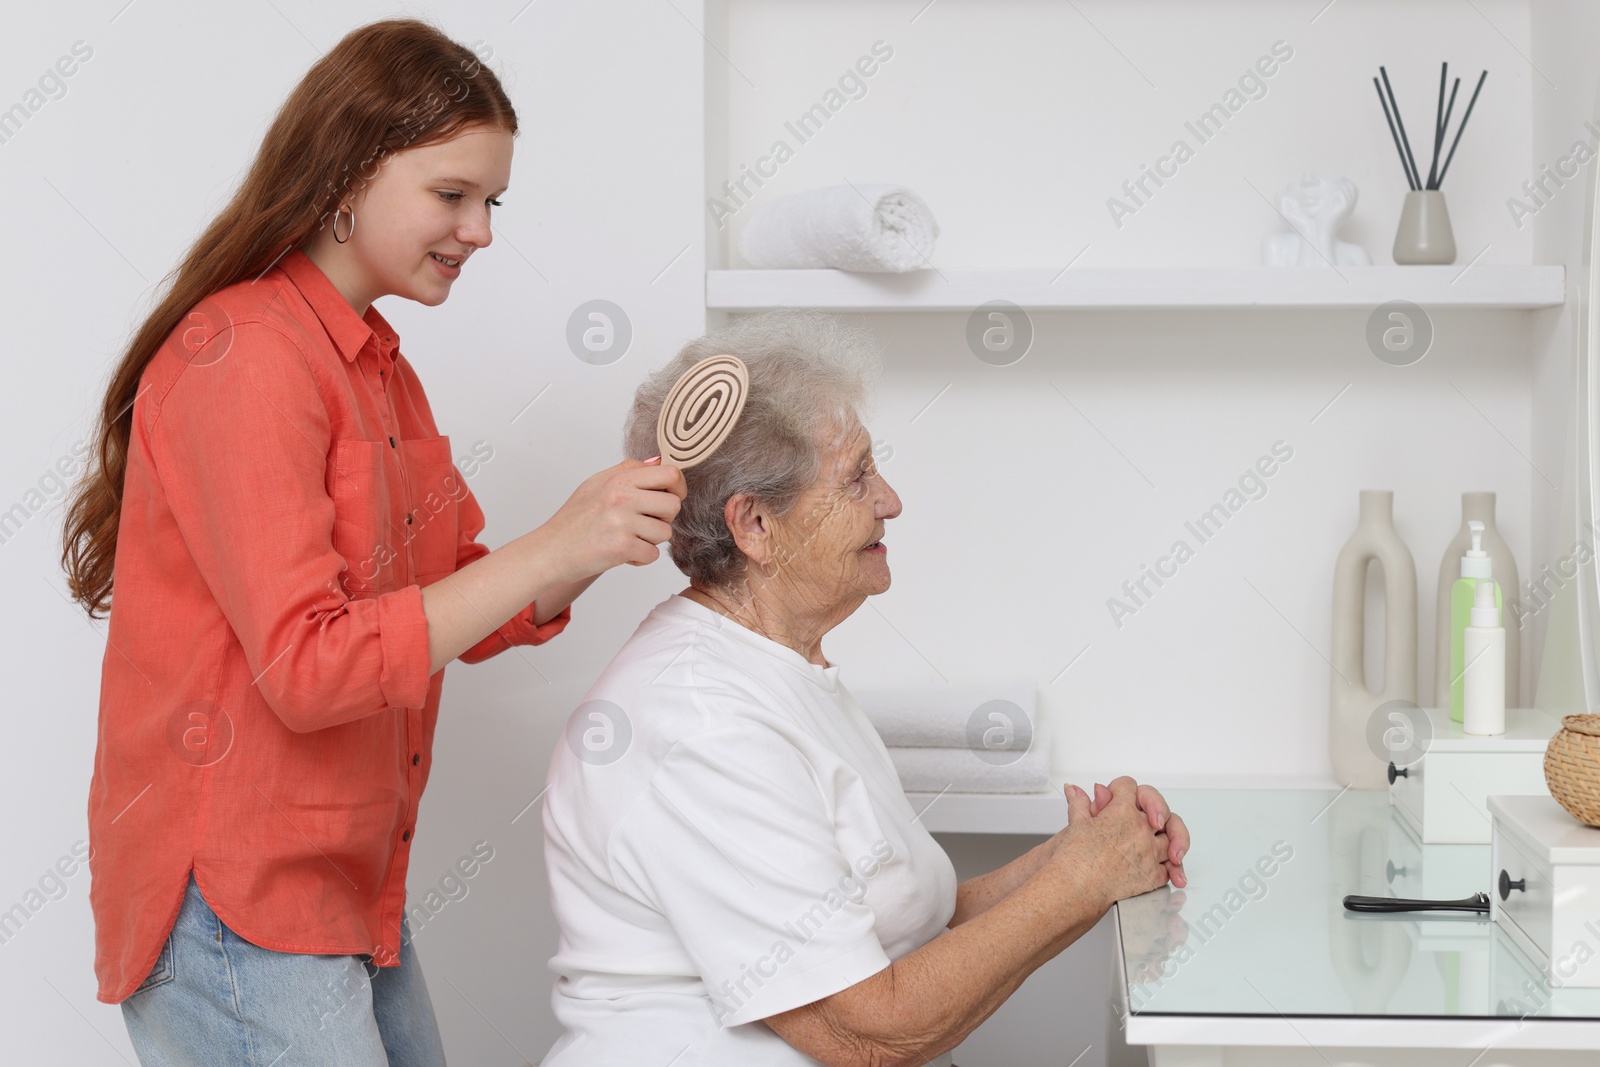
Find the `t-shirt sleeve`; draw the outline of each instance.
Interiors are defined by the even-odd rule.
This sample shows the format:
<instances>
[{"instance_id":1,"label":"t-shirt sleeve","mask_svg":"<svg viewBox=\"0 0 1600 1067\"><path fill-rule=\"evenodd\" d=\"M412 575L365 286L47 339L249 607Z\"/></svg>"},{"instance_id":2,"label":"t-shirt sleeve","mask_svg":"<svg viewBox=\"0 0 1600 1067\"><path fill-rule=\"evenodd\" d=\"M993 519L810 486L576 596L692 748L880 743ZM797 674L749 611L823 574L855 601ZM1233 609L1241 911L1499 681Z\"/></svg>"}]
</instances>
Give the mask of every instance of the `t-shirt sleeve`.
<instances>
[{"instance_id":1,"label":"t-shirt sleeve","mask_svg":"<svg viewBox=\"0 0 1600 1067\"><path fill-rule=\"evenodd\" d=\"M862 902L866 889L838 844L829 800L803 754L779 734L756 723L704 731L675 742L641 794L621 818L611 837L611 870L619 886L664 914L704 982L718 1020L723 1027L750 1022L824 998L879 972L891 963L876 934L873 912Z\"/></svg>"}]
</instances>

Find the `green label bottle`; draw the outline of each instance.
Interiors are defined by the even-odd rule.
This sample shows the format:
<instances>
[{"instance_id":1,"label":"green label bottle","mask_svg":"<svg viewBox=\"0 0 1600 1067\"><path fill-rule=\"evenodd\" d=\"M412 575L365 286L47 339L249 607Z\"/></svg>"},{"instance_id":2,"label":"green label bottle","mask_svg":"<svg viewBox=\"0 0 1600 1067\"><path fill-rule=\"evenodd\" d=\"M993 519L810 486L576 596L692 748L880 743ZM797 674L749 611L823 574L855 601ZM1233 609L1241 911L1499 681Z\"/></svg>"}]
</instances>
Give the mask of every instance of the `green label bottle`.
<instances>
[{"instance_id":1,"label":"green label bottle","mask_svg":"<svg viewBox=\"0 0 1600 1067\"><path fill-rule=\"evenodd\" d=\"M1485 581L1495 585L1496 623L1504 626L1502 590L1492 576L1492 561L1482 547L1483 521L1472 520L1467 523L1471 534L1471 546L1461 559L1461 576L1452 585L1448 625L1450 634L1449 707L1452 720L1457 723L1464 723L1464 632L1469 624L1478 584Z\"/></svg>"}]
</instances>

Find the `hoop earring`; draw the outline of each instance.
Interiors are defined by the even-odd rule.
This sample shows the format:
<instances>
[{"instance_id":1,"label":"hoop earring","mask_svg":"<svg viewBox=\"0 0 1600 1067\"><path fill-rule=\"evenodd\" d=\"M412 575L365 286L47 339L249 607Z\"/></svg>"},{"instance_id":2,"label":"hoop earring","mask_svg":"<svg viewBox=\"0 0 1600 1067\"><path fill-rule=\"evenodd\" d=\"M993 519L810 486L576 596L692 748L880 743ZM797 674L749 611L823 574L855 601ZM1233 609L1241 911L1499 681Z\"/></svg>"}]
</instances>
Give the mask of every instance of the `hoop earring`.
<instances>
[{"instance_id":1,"label":"hoop earring","mask_svg":"<svg viewBox=\"0 0 1600 1067\"><path fill-rule=\"evenodd\" d=\"M334 239L339 243L346 243L353 234L356 220L353 207L345 208L342 207L336 210L332 226ZM351 218L350 231L346 238L340 239L337 234L337 221L341 214L344 210L348 210Z\"/></svg>"}]
</instances>

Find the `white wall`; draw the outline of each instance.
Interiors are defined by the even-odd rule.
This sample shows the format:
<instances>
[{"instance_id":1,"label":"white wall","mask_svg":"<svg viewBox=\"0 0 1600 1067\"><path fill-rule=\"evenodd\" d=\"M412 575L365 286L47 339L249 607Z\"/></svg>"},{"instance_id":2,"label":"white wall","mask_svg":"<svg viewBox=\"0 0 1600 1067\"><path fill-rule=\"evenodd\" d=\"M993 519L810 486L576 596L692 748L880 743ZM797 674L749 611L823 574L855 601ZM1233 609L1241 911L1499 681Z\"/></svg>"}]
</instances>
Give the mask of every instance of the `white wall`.
<instances>
[{"instance_id":1,"label":"white wall","mask_svg":"<svg viewBox=\"0 0 1600 1067\"><path fill-rule=\"evenodd\" d=\"M1459 526L1462 491L1496 491L1499 524L1526 574L1530 558L1531 321L1528 312L1435 312L1431 352L1409 368L1380 363L1366 345L1361 311L1034 313L1035 347L1012 368L981 364L965 347L965 314L860 315L888 345L890 372L872 432L894 450L884 469L907 508L887 529L897 585L841 627L844 660L857 678L926 682L1012 672L1036 677L1056 730L1056 771L1077 779L1129 773L1163 783L1237 777L1331 782L1326 743L1333 558L1354 527L1359 489L1394 489L1396 524L1411 548L1418 572L1419 701L1432 700L1433 603L1442 551ZM712 194L736 209L711 258L741 267L736 237L758 203L792 191L841 182L903 182L927 200L943 230L932 263L946 267L1257 263L1261 236L1287 228L1266 200L1305 170L1351 178L1361 198L1345 234L1387 265L1405 184L1371 79L1386 63L1424 172L1441 58L1463 79L1458 117L1482 68L1491 71L1445 183L1461 263L1531 263L1530 228L1516 228L1504 202L1527 176L1532 83L1525 4L1478 4L1482 17L1449 3L1303 5L1267 2L1044 5L1019 2L794 4L778 0L733 0L722 90L729 97L724 174L735 182L781 139L794 151L742 206L708 179ZM1201 546L1183 530L1280 439L1295 455L1218 537ZM788 126L880 40L894 52L822 129L803 143ZM1280 41L1292 52L1214 138L1203 144L1186 127ZM1183 536L1198 553L1120 627L1105 603ZM1195 154L1133 214L1114 221L1106 203L1180 137ZM1374 626L1369 677L1381 678L1380 628Z\"/></svg>"},{"instance_id":2,"label":"white wall","mask_svg":"<svg viewBox=\"0 0 1600 1067\"><path fill-rule=\"evenodd\" d=\"M1079 266L1256 263L1261 235L1285 228L1265 200L1306 169L1350 178L1361 189L1359 206L1346 234L1387 264L1405 184L1371 80L1385 64L1419 159L1434 111L1441 59L1463 80L1458 118L1482 68L1490 72L1445 184L1463 265L1488 246L1481 263L1528 263L1529 233L1511 228L1503 201L1525 177L1530 90L1537 77L1516 53L1528 51L1527 4L1505 0L1475 4L1485 18L1446 0L1342 0L1329 6L1273 0L1142 0L1136 3L939 2L730 0L728 175L708 175L713 190L784 137L797 149L755 200L845 180L905 182L925 198L944 227L934 264L947 267L1062 267L1089 246ZM894 53L816 137L802 145L782 125L822 98L842 72L881 39ZM1222 96L1278 40L1293 52L1212 141L1202 144L1183 127ZM1181 137L1195 150L1193 158L1118 229L1105 202ZM750 215L745 209L729 225L735 235Z\"/></svg>"},{"instance_id":3,"label":"white wall","mask_svg":"<svg viewBox=\"0 0 1600 1067\"><path fill-rule=\"evenodd\" d=\"M1581 2L1384 3L1076 4L733 1L703 28L697 3L419 5L462 42L487 41L524 124L496 240L440 309L383 301L458 453L482 438L497 455L474 481L495 546L543 521L585 475L617 460L621 413L638 378L704 325L702 270L740 263L722 231L708 225L704 200L881 37L896 55L759 196L843 181L904 181L927 198L944 230L933 262L949 267L1252 263L1261 235L1283 228L1263 199L1307 168L1355 180L1362 198L1347 233L1385 263L1404 185L1368 78L1386 62L1414 132L1430 113L1439 59L1470 81L1491 72L1446 184L1462 263L1563 262L1576 247L1577 198L1566 196L1518 231L1503 202L1568 136L1593 98L1592 17ZM1559 430L1546 418L1564 382L1560 313L1438 312L1433 351L1407 369L1379 364L1363 342L1364 311L1038 314L1035 350L1009 369L979 364L965 348L960 313L861 316L886 342L889 371L871 430L895 451L882 468L906 502L888 531L896 584L830 637L829 652L858 684L1032 674L1058 729L1057 770L1083 781L1127 772L1158 783L1248 777L1325 781L1331 574L1363 488L1390 488L1419 572L1419 698L1430 697L1433 583L1465 489L1492 489L1523 574L1540 555L1549 493L1527 459L1556 478ZM0 150L8 366L0 507L10 507L88 430L105 374L162 276L233 188L282 98L314 59L351 28L392 12L379 4L203 6L111 3L33 8L1 43L4 108L80 38L95 54ZM558 642L451 669L409 886L419 896L477 839L493 843L497 858L417 937L449 1050L456 1063L515 1064L540 1058L555 1035L545 962L554 949L536 808L510 822L541 789L546 758L566 714L648 607L684 583L666 560L599 580ZM0 859L0 909L16 901L84 831L104 633L62 599L58 496L0 548L16 700L0 789L8 824ZM7 1062L131 1063L118 1010L95 1003L86 874L0 948L0 1040ZM1279 38L1296 51L1256 99L1119 230L1104 203ZM1295 457L1144 609L1117 629L1104 605L1279 438ZM597 296L622 304L636 329L628 356L605 368L579 362L563 342L568 313ZM1103 937L1051 980L1086 989L1102 976ZM965 874L1006 853L950 839ZM1103 1032L1099 1003L1068 1032ZM964 1067L1006 1042L989 1029ZM1525 650L1527 694L1538 643Z\"/></svg>"}]
</instances>

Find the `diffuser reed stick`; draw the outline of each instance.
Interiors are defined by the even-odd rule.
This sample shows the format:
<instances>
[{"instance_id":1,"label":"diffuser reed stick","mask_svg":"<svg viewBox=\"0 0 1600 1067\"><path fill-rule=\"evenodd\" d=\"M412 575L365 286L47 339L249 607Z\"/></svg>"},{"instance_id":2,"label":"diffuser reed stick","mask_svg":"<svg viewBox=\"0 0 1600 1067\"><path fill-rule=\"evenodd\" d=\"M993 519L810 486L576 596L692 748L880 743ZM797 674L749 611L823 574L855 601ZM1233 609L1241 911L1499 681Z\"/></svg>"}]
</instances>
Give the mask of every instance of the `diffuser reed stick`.
<instances>
[{"instance_id":1,"label":"diffuser reed stick","mask_svg":"<svg viewBox=\"0 0 1600 1067\"><path fill-rule=\"evenodd\" d=\"M1395 122L1390 110L1390 106L1377 77L1373 77L1373 83L1378 93L1391 133L1409 188L1413 190L1417 189L1417 184L1412 174L1406 151L1402 147L1399 135L1395 128Z\"/></svg>"},{"instance_id":2,"label":"diffuser reed stick","mask_svg":"<svg viewBox=\"0 0 1600 1067\"><path fill-rule=\"evenodd\" d=\"M1466 123L1469 118L1487 73L1483 71L1471 97L1461 123L1439 175L1438 182L1442 183L1443 178L1453 157ZM1437 183L1434 187L1438 187Z\"/></svg>"},{"instance_id":3,"label":"diffuser reed stick","mask_svg":"<svg viewBox=\"0 0 1600 1067\"><path fill-rule=\"evenodd\" d=\"M1438 101L1436 107L1433 147L1429 173L1425 182L1421 178L1385 67L1380 65L1381 85L1378 77L1373 79L1410 190L1439 190L1487 75L1483 70L1465 110L1442 166L1439 162L1439 155L1446 135L1461 79L1456 78L1446 101L1447 62L1441 66Z\"/></svg>"}]
</instances>

